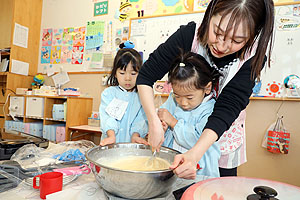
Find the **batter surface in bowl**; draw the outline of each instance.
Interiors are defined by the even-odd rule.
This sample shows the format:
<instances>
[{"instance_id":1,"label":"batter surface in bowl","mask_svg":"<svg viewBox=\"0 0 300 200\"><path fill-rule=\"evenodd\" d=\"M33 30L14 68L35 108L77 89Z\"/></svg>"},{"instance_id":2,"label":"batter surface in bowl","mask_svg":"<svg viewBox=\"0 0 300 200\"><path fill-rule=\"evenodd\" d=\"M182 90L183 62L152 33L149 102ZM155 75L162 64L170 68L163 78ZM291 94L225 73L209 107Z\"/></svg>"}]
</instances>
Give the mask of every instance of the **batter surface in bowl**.
<instances>
[{"instance_id":1,"label":"batter surface in bowl","mask_svg":"<svg viewBox=\"0 0 300 200\"><path fill-rule=\"evenodd\" d=\"M157 157L156 157L151 160L148 160L152 157L146 156L125 156L127 157L123 157L116 159L107 158L103 159L103 158L98 160L98 163L100 163L105 166L122 170L139 171L153 171L169 169L170 164L167 160Z\"/></svg>"}]
</instances>

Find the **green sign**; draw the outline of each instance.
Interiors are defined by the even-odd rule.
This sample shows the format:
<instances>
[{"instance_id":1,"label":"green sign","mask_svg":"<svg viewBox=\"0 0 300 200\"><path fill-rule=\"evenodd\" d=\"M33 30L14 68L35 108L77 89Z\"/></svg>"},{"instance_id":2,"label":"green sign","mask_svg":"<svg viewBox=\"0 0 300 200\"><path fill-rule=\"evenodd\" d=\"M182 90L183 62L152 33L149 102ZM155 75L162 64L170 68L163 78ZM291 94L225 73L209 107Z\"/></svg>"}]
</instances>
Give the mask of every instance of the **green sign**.
<instances>
[{"instance_id":1,"label":"green sign","mask_svg":"<svg viewBox=\"0 0 300 200\"><path fill-rule=\"evenodd\" d=\"M94 16L96 16L108 14L108 1L101 1L103 2L98 2L94 4Z\"/></svg>"}]
</instances>

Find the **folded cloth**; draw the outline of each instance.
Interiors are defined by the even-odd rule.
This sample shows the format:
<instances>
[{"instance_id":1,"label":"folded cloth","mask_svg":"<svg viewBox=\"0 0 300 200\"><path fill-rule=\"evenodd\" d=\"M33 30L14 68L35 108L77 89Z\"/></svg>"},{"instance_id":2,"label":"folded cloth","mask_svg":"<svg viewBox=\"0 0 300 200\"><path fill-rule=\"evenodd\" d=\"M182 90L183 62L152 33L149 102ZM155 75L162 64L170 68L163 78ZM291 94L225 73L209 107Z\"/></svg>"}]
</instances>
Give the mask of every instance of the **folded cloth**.
<instances>
[{"instance_id":1,"label":"folded cloth","mask_svg":"<svg viewBox=\"0 0 300 200\"><path fill-rule=\"evenodd\" d=\"M83 153L81 153L79 149L71 149L61 154L57 154L52 157L56 159L57 159L61 161L86 161L86 159Z\"/></svg>"}]
</instances>

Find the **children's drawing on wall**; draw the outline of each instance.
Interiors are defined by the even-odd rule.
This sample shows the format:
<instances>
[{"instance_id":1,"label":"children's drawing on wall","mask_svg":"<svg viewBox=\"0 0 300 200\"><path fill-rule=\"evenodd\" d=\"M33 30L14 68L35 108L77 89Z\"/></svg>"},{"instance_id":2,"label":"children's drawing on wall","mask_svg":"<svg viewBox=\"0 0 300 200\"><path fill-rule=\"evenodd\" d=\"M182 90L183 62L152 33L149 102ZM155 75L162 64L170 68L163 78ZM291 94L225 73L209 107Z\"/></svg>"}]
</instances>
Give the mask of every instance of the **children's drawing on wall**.
<instances>
[{"instance_id":1,"label":"children's drawing on wall","mask_svg":"<svg viewBox=\"0 0 300 200\"><path fill-rule=\"evenodd\" d=\"M154 93L157 94L169 94L171 92L172 88L171 84L168 83L168 81L157 81L154 85Z\"/></svg>"},{"instance_id":2,"label":"children's drawing on wall","mask_svg":"<svg viewBox=\"0 0 300 200\"><path fill-rule=\"evenodd\" d=\"M120 2L119 15L119 19L122 23L123 22L130 16L130 14L132 8L132 4L128 1L130 0L123 0L121 1Z\"/></svg>"},{"instance_id":3,"label":"children's drawing on wall","mask_svg":"<svg viewBox=\"0 0 300 200\"><path fill-rule=\"evenodd\" d=\"M43 29L42 42L42 46L51 46L52 44L52 29Z\"/></svg>"},{"instance_id":4,"label":"children's drawing on wall","mask_svg":"<svg viewBox=\"0 0 300 200\"><path fill-rule=\"evenodd\" d=\"M61 46L52 46L51 48L51 52L50 63L53 64L57 64L61 63Z\"/></svg>"},{"instance_id":5,"label":"children's drawing on wall","mask_svg":"<svg viewBox=\"0 0 300 200\"><path fill-rule=\"evenodd\" d=\"M297 6L295 5L293 9L293 15L296 16L300 16L300 6L299 5Z\"/></svg>"},{"instance_id":6,"label":"children's drawing on wall","mask_svg":"<svg viewBox=\"0 0 300 200\"><path fill-rule=\"evenodd\" d=\"M51 46L42 46L41 51L41 63L43 64L50 63L50 62Z\"/></svg>"},{"instance_id":7,"label":"children's drawing on wall","mask_svg":"<svg viewBox=\"0 0 300 200\"><path fill-rule=\"evenodd\" d=\"M62 46L61 57L61 63L63 63L70 64L72 59L72 51L73 47L71 46Z\"/></svg>"},{"instance_id":8,"label":"children's drawing on wall","mask_svg":"<svg viewBox=\"0 0 300 200\"><path fill-rule=\"evenodd\" d=\"M129 36L129 27L123 27L122 35L122 39L123 41L127 41Z\"/></svg>"},{"instance_id":9,"label":"children's drawing on wall","mask_svg":"<svg viewBox=\"0 0 300 200\"><path fill-rule=\"evenodd\" d=\"M73 40L74 28L65 28L63 34L63 45L73 45Z\"/></svg>"},{"instance_id":10,"label":"children's drawing on wall","mask_svg":"<svg viewBox=\"0 0 300 200\"><path fill-rule=\"evenodd\" d=\"M52 45L60 45L62 44L63 30L64 29L59 28L61 29L53 29L53 34Z\"/></svg>"},{"instance_id":11,"label":"children's drawing on wall","mask_svg":"<svg viewBox=\"0 0 300 200\"><path fill-rule=\"evenodd\" d=\"M78 27L80 28L75 28L74 31L73 42L73 46L84 46L85 33L86 29L85 27Z\"/></svg>"},{"instance_id":12,"label":"children's drawing on wall","mask_svg":"<svg viewBox=\"0 0 300 200\"><path fill-rule=\"evenodd\" d=\"M211 0L194 0L194 11L204 11L207 7Z\"/></svg>"},{"instance_id":13,"label":"children's drawing on wall","mask_svg":"<svg viewBox=\"0 0 300 200\"><path fill-rule=\"evenodd\" d=\"M83 56L84 48L83 46L73 46L72 55L72 59L71 64L82 64L83 60Z\"/></svg>"}]
</instances>

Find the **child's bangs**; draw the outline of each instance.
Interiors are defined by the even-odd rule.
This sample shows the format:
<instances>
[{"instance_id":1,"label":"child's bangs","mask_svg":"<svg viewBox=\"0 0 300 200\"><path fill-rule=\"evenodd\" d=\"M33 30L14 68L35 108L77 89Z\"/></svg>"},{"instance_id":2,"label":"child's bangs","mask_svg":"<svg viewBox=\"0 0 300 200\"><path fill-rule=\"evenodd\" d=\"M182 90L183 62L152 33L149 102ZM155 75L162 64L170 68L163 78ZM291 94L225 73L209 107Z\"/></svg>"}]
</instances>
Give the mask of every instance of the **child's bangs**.
<instances>
[{"instance_id":1,"label":"child's bangs","mask_svg":"<svg viewBox=\"0 0 300 200\"><path fill-rule=\"evenodd\" d=\"M174 85L178 88L185 90L191 90L202 89L202 87L197 85L197 80L194 80L197 78L193 77L195 78L191 78L183 80L176 80L172 82L172 86L174 86Z\"/></svg>"}]
</instances>

